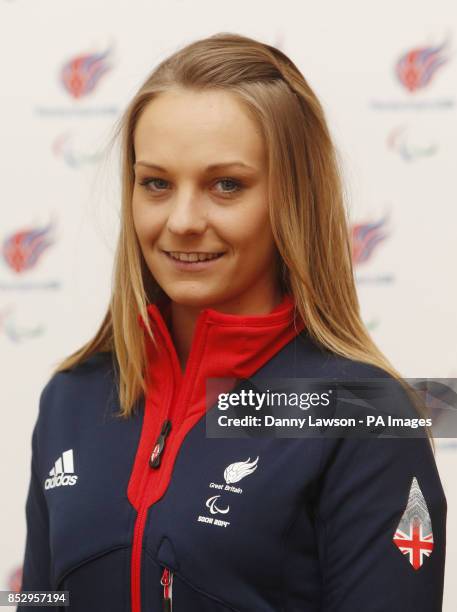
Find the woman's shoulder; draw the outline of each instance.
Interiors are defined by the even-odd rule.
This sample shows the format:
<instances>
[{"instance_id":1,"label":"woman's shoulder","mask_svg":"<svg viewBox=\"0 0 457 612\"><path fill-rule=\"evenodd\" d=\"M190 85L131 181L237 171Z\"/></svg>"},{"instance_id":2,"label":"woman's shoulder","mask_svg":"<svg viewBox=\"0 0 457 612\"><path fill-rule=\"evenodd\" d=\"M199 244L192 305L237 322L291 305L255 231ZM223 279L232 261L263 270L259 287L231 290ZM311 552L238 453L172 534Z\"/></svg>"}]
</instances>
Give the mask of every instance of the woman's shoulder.
<instances>
[{"instance_id":1,"label":"woman's shoulder","mask_svg":"<svg viewBox=\"0 0 457 612\"><path fill-rule=\"evenodd\" d=\"M91 378L104 377L109 373L112 374L115 364L114 354L112 352L98 351L80 361L71 368L59 370L52 375L48 381L47 385L52 386L59 386L77 383Z\"/></svg>"},{"instance_id":2,"label":"woman's shoulder","mask_svg":"<svg viewBox=\"0 0 457 612\"><path fill-rule=\"evenodd\" d=\"M113 397L113 393L115 378L115 361L112 352L96 352L91 355L71 368L53 373L41 390L39 401L39 413L45 412L50 417L62 412L68 412L69 409L77 407L83 409L94 403L99 402L104 398Z\"/></svg>"},{"instance_id":3,"label":"woman's shoulder","mask_svg":"<svg viewBox=\"0 0 457 612\"><path fill-rule=\"evenodd\" d=\"M346 380L364 378L384 378L395 381L394 377L383 369L375 365L341 355L328 349L313 339L306 331L302 331L277 354L270 362L266 364L264 369L271 370L271 376L276 369L280 373L276 376L285 375L300 378L340 378Z\"/></svg>"}]
</instances>

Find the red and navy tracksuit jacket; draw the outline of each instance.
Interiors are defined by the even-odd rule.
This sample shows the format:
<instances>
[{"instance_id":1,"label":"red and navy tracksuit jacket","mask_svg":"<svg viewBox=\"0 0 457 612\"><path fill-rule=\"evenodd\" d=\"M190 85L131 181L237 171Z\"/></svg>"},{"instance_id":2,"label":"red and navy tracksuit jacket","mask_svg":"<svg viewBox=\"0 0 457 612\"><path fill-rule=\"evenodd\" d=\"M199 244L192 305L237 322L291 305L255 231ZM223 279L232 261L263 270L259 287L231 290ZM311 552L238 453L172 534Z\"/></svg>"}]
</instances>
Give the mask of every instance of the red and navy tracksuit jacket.
<instances>
[{"instance_id":1,"label":"red and navy tracksuit jacket","mask_svg":"<svg viewBox=\"0 0 457 612\"><path fill-rule=\"evenodd\" d=\"M437 612L442 610L447 505L430 444L426 438L210 438L205 433L205 380L210 377L260 378L321 377L348 378L385 376L380 369L330 353L312 342L299 320L294 322L294 300L288 294L269 315L239 316L204 308L199 314L187 364L183 374L169 330L169 303L149 305L148 314L159 344L156 349L145 333L148 350L148 392L129 421L114 416L119 409L115 383L116 367L110 353L97 353L71 371L56 373L43 388L32 438L31 476L26 505L27 532L21 590L68 590L73 612L224 612Z\"/></svg>"}]
</instances>

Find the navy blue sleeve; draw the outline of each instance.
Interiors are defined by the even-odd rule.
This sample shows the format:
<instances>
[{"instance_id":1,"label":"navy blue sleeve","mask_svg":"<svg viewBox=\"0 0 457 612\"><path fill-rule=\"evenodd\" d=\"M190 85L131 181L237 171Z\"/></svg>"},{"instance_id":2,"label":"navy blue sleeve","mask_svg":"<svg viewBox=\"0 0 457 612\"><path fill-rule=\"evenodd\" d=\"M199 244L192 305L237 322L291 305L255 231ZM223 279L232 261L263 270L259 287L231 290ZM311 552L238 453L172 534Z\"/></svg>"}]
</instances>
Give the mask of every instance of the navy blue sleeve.
<instances>
[{"instance_id":1,"label":"navy blue sleeve","mask_svg":"<svg viewBox=\"0 0 457 612\"><path fill-rule=\"evenodd\" d=\"M324 439L323 469L316 516L316 531L322 572L323 588L322 612L353 612L359 609L365 612L441 612L442 606L445 561L447 504L429 439L416 438Z\"/></svg>"},{"instance_id":2,"label":"navy blue sleeve","mask_svg":"<svg viewBox=\"0 0 457 612\"><path fill-rule=\"evenodd\" d=\"M52 590L50 578L50 566L49 529L48 511L43 489L43 485L39 478L38 467L38 432L40 417L39 413L32 434L32 453L29 486L25 507L26 523L26 536L25 551L23 560L22 579L21 591L32 590L37 591ZM52 610L57 608L48 606L34 606L33 610ZM29 610L29 606L18 605L17 612ZM40 400L40 412L42 406L44 394L43 390Z\"/></svg>"}]
</instances>

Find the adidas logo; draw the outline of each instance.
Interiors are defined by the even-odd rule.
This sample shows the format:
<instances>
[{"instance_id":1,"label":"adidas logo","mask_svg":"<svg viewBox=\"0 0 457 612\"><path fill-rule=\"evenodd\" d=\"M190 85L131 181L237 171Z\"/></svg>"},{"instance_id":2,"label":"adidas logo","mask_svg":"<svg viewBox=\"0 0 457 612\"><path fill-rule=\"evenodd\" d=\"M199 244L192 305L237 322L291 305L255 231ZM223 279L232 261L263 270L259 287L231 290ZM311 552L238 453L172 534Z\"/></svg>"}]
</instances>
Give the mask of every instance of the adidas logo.
<instances>
[{"instance_id":1,"label":"adidas logo","mask_svg":"<svg viewBox=\"0 0 457 612\"><path fill-rule=\"evenodd\" d=\"M50 478L46 478L44 486L45 489L49 489L60 486L73 485L75 484L78 478L74 473L73 448L63 452L61 456L56 460L54 466L49 472Z\"/></svg>"}]
</instances>

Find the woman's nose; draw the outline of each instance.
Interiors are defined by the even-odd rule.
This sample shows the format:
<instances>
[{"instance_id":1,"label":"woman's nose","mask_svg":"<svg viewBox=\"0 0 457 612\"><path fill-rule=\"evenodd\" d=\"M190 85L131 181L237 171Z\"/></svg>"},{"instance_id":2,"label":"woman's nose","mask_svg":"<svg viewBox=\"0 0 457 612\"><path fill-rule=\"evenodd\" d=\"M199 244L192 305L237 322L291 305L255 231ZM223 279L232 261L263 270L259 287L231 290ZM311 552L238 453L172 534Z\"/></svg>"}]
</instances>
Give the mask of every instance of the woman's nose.
<instances>
[{"instance_id":1,"label":"woman's nose","mask_svg":"<svg viewBox=\"0 0 457 612\"><path fill-rule=\"evenodd\" d=\"M176 198L170 205L170 210L167 222L168 229L172 232L177 234L194 233L202 233L206 228L207 223L205 207L202 202L198 200L197 196L183 193Z\"/></svg>"}]
</instances>

